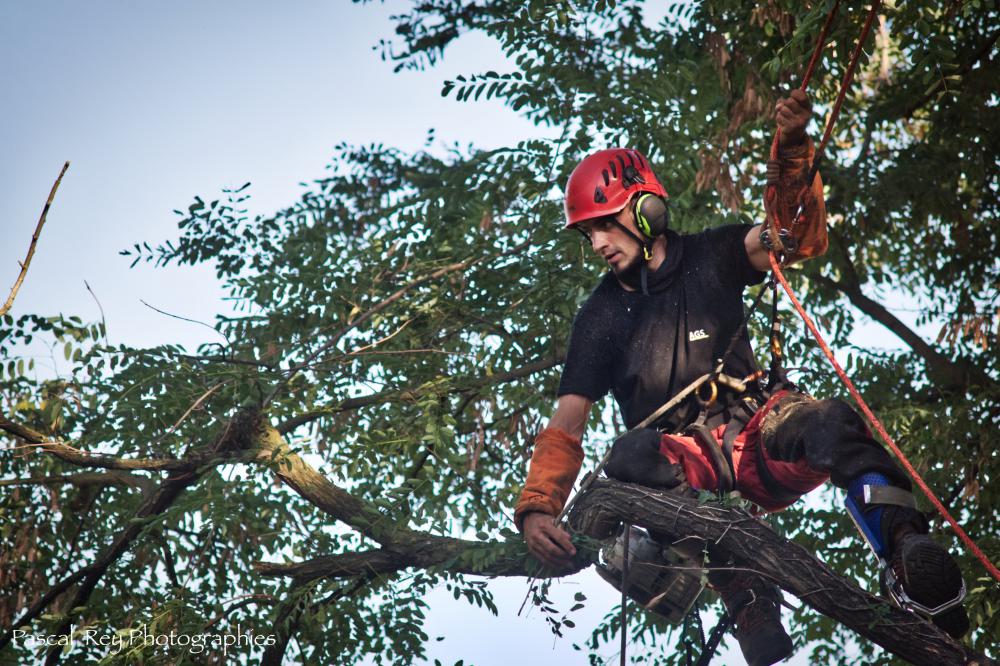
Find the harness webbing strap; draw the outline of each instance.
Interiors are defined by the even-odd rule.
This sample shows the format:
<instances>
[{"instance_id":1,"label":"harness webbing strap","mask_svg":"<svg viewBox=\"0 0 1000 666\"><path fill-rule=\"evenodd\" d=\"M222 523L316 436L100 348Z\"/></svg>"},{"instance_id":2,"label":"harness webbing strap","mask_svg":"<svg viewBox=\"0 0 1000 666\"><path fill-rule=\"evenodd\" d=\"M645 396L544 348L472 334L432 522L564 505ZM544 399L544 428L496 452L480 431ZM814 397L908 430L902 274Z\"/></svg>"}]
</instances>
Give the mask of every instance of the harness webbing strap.
<instances>
[{"instance_id":1,"label":"harness webbing strap","mask_svg":"<svg viewBox=\"0 0 1000 666\"><path fill-rule=\"evenodd\" d=\"M625 522L624 527L621 584L621 603L620 628L621 632L620 663L621 666L626 666L627 642L627 591L629 588L628 580L629 570L629 556L631 523Z\"/></svg>"},{"instance_id":2,"label":"harness webbing strap","mask_svg":"<svg viewBox=\"0 0 1000 666\"><path fill-rule=\"evenodd\" d=\"M768 466L764 448L764 444L761 440L756 447L757 453L757 469L758 475L763 485L774 500L782 504L792 504L802 496L802 492L796 491L783 484L773 475Z\"/></svg>"},{"instance_id":3,"label":"harness webbing strap","mask_svg":"<svg viewBox=\"0 0 1000 666\"><path fill-rule=\"evenodd\" d=\"M727 494L735 488L735 484L731 458L727 460L720 445L709 428L703 424L696 424L689 427L686 432L693 437L708 455L717 477L717 491L721 494Z\"/></svg>"}]
</instances>

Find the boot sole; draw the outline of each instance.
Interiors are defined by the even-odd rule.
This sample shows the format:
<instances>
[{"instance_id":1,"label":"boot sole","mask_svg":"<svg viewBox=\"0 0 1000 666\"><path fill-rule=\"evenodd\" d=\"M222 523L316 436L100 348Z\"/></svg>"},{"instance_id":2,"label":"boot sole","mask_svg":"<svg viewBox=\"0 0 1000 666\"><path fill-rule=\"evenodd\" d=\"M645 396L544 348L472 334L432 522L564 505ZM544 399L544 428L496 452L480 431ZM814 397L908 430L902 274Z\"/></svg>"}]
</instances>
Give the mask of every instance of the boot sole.
<instances>
[{"instance_id":1,"label":"boot sole","mask_svg":"<svg viewBox=\"0 0 1000 666\"><path fill-rule=\"evenodd\" d=\"M893 569L907 594L916 601L929 607L935 607L954 599L962 588L962 576L957 564L945 548L926 535L915 535L904 540L892 563ZM969 630L969 621L964 607L960 605L931 618L936 625L954 638L962 637Z\"/></svg>"}]
</instances>

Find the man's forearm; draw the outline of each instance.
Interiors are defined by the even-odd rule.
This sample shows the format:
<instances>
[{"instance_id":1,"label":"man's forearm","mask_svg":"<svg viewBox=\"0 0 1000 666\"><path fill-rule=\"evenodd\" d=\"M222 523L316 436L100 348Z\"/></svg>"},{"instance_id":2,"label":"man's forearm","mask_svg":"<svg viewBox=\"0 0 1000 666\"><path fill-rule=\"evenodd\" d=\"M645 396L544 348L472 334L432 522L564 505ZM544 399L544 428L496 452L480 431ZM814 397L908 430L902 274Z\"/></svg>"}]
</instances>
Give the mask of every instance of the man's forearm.
<instances>
[{"instance_id":1,"label":"man's forearm","mask_svg":"<svg viewBox=\"0 0 1000 666\"><path fill-rule=\"evenodd\" d=\"M786 257L790 263L822 255L827 249L826 213L821 175L817 173L811 185L806 182L814 156L813 142L808 139L801 144L784 148L779 151L780 177L778 189L781 198L776 202L779 218L795 239L796 249ZM799 220L793 219L802 202L802 214Z\"/></svg>"},{"instance_id":2,"label":"man's forearm","mask_svg":"<svg viewBox=\"0 0 1000 666\"><path fill-rule=\"evenodd\" d=\"M574 437L565 431L550 425L537 436L527 479L523 490L515 509L515 523L518 529L522 528L524 516L531 512L540 512L555 516L560 512L568 497L581 467L584 456L580 439Z\"/></svg>"}]
</instances>

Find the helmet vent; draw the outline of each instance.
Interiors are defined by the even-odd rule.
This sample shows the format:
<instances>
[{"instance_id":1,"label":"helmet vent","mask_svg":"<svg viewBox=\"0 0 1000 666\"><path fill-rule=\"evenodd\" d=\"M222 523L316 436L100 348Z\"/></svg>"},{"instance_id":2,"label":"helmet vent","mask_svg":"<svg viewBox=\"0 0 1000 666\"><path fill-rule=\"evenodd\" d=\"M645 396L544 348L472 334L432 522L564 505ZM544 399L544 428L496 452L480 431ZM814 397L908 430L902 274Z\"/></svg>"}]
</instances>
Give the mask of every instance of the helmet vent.
<instances>
[{"instance_id":1,"label":"helmet vent","mask_svg":"<svg viewBox=\"0 0 1000 666\"><path fill-rule=\"evenodd\" d=\"M600 204L607 203L607 199L601 187L599 185L595 188L594 197L594 202Z\"/></svg>"},{"instance_id":2,"label":"helmet vent","mask_svg":"<svg viewBox=\"0 0 1000 666\"><path fill-rule=\"evenodd\" d=\"M602 170L602 174L605 185L607 187L610 183L609 174L607 170Z\"/></svg>"},{"instance_id":3,"label":"helmet vent","mask_svg":"<svg viewBox=\"0 0 1000 666\"><path fill-rule=\"evenodd\" d=\"M612 175L614 178L618 178L617 168L613 160L608 162L609 167Z\"/></svg>"},{"instance_id":4,"label":"helmet vent","mask_svg":"<svg viewBox=\"0 0 1000 666\"><path fill-rule=\"evenodd\" d=\"M629 165L623 169L622 181L626 189L636 184L645 184L646 181L636 168L634 165Z\"/></svg>"}]
</instances>

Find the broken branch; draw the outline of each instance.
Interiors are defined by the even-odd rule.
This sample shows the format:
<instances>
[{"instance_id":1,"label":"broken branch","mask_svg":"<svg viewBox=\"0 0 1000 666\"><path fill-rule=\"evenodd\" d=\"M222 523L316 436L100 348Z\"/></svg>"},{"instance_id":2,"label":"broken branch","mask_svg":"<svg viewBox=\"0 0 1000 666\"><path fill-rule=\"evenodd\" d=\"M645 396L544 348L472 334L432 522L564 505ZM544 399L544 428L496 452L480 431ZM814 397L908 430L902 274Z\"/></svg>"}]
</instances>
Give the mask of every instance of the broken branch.
<instances>
[{"instance_id":1,"label":"broken branch","mask_svg":"<svg viewBox=\"0 0 1000 666\"><path fill-rule=\"evenodd\" d=\"M4 305L0 309L0 316L4 315L9 311L24 280L35 251L38 239L57 190L65 173L71 162L66 161L51 189L47 200L34 231L25 260L20 263L21 270Z\"/></svg>"}]
</instances>

